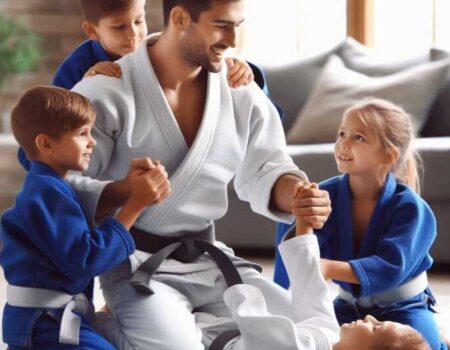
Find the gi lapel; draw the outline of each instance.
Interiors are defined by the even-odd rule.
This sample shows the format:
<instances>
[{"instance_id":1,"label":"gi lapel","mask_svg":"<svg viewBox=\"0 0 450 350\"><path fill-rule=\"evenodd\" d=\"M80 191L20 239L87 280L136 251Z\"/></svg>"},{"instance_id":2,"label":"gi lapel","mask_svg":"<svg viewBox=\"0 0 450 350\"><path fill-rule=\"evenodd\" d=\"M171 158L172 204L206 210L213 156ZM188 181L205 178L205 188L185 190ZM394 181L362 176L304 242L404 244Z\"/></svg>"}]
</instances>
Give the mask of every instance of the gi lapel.
<instances>
[{"instance_id":1,"label":"gi lapel","mask_svg":"<svg viewBox=\"0 0 450 350\"><path fill-rule=\"evenodd\" d=\"M167 141L166 145L170 146L175 157L180 160L178 169L170 176L172 192L170 196L161 203L143 214L143 221L152 227L158 227L189 189L189 184L196 179L197 174L201 171L213 140L221 108L221 94L220 75L215 73L208 73L206 102L201 124L195 139L190 149L186 152L187 146L159 83L149 61L146 45L142 45L135 61L142 73L139 77L139 85L145 86L149 95L146 99L158 122L160 129Z\"/></svg>"},{"instance_id":2,"label":"gi lapel","mask_svg":"<svg viewBox=\"0 0 450 350\"><path fill-rule=\"evenodd\" d=\"M370 255L377 249L377 242L381 242L381 238L379 236L384 230L383 228L385 217L387 213L388 205L395 191L397 183L395 178L393 174L389 173L386 177L385 181L380 194L377 204L371 217L367 231L361 245L361 255L365 256Z\"/></svg>"},{"instance_id":3,"label":"gi lapel","mask_svg":"<svg viewBox=\"0 0 450 350\"><path fill-rule=\"evenodd\" d=\"M354 258L353 245L354 247L353 239L352 210L351 196L349 184L349 177L347 174L342 177L342 181L339 184L337 199L337 229L338 237L334 239L338 240L337 244L339 253L337 257L340 260L347 261Z\"/></svg>"}]
</instances>

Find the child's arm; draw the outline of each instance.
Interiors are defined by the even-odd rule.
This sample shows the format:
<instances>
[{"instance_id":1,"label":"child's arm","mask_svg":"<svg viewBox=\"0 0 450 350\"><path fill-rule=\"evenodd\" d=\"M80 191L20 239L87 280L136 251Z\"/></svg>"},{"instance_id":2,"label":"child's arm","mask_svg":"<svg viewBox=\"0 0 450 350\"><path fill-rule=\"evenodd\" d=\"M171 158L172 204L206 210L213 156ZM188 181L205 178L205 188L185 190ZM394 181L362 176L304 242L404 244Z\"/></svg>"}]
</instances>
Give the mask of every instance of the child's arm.
<instances>
[{"instance_id":1,"label":"child's arm","mask_svg":"<svg viewBox=\"0 0 450 350\"><path fill-rule=\"evenodd\" d=\"M322 258L320 262L321 266L322 275L323 275L325 279L331 279L351 283L356 284L360 284L359 278L358 278L350 264L348 262L332 260Z\"/></svg>"},{"instance_id":2,"label":"child's arm","mask_svg":"<svg viewBox=\"0 0 450 350\"><path fill-rule=\"evenodd\" d=\"M115 77L119 78L122 74L120 65L114 62L104 61L103 62L99 62L92 67L87 71L83 77L83 79L85 78L94 76L98 74L107 76L111 77Z\"/></svg>"},{"instance_id":3,"label":"child's arm","mask_svg":"<svg viewBox=\"0 0 450 350\"><path fill-rule=\"evenodd\" d=\"M304 220L304 217L300 215L294 210L293 212L295 216L296 226L296 233L295 231L296 236L304 235L306 234L313 233L313 230L310 224ZM300 199L305 198L304 195L305 195L305 191L310 188L318 188L317 184L304 183L302 186L297 187L294 197L294 199Z\"/></svg>"},{"instance_id":4,"label":"child's arm","mask_svg":"<svg viewBox=\"0 0 450 350\"><path fill-rule=\"evenodd\" d=\"M291 283L293 310L295 316L294 321L296 324L296 333L299 340L313 330L315 335L314 340L317 349L330 348L330 344L335 343L339 337L339 327L335 315L333 305L333 296L330 292L327 284L321 274L320 267L320 254L317 237L313 234L303 234L283 242L279 246L280 253L287 270ZM318 342L321 337L322 341Z\"/></svg>"},{"instance_id":5,"label":"child's arm","mask_svg":"<svg viewBox=\"0 0 450 350\"><path fill-rule=\"evenodd\" d=\"M235 88L239 87L243 85L247 85L251 83L254 79L253 71L249 65L245 61L235 58L227 58L226 61L228 69L227 76L228 82L230 87Z\"/></svg>"},{"instance_id":6,"label":"child's arm","mask_svg":"<svg viewBox=\"0 0 450 350\"><path fill-rule=\"evenodd\" d=\"M170 184L167 173L159 161L153 161L153 168L150 170L134 169L129 176L130 195L124 206L116 216L116 219L124 225L128 230L132 226L137 218L145 207L153 205L158 203L165 199L170 193Z\"/></svg>"}]
</instances>

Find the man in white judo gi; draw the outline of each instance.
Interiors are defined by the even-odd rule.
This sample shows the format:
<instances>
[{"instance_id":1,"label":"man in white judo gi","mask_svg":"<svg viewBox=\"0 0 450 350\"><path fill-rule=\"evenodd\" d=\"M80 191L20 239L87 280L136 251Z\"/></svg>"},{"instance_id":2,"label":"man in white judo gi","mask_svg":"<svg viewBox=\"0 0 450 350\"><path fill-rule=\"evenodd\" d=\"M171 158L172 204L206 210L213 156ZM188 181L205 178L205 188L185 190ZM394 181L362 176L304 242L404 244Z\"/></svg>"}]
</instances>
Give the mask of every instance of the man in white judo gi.
<instances>
[{"instance_id":1,"label":"man in white judo gi","mask_svg":"<svg viewBox=\"0 0 450 350\"><path fill-rule=\"evenodd\" d=\"M100 278L103 293L111 314L102 321L101 329L118 349L198 350L208 348L218 335L236 327L223 300L223 294L230 282L224 278L210 254L204 254L194 259L170 259L163 261L146 289L145 278L132 285L141 276L143 262L180 237L200 237L212 241L213 223L227 211L227 185L234 177L234 186L240 199L248 201L254 211L275 220L288 222L293 219L291 212L293 208L314 227L321 227L331 211L328 193L315 189L308 190L308 199L293 201L293 194L306 178L286 153L284 135L277 111L261 90L254 83L238 89L230 89L222 68L225 50L235 46L237 29L243 21L243 0L163 0L165 26L162 34L151 36L137 51L118 60L122 70L121 79L101 76L85 79L73 89L88 97L96 109L97 117L93 133L97 143L88 171L83 176L73 176L72 182L88 215L98 219L123 203L128 195L127 169L133 158L150 157L141 164L143 171L159 165L149 159L157 160L166 168L171 184L171 194L160 203L147 208L140 217L131 231L137 243L137 252L120 266ZM234 256L231 250L219 242L214 244L228 255L245 283L261 289L271 313L289 318L293 316L289 293L263 277L250 263ZM225 348L233 346L231 340ZM153 270L153 265L143 270Z\"/></svg>"}]
</instances>

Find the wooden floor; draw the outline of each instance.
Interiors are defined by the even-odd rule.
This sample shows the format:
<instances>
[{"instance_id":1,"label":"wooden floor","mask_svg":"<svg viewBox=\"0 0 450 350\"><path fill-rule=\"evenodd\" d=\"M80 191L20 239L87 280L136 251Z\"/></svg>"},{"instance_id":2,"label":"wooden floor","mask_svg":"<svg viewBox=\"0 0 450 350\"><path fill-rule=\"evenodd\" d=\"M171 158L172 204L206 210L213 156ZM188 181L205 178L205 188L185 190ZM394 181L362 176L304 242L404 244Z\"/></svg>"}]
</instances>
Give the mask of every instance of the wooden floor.
<instances>
[{"instance_id":1,"label":"wooden floor","mask_svg":"<svg viewBox=\"0 0 450 350\"><path fill-rule=\"evenodd\" d=\"M429 273L429 282L438 302L438 308L439 313L437 317L439 323L445 330L447 334L450 334L450 273ZM246 256L245 258L260 264L263 268L263 273L267 278L272 278L273 274L273 266L271 258L266 258ZM5 300L5 287L6 283L3 276L3 272L0 267L0 314L2 312ZM95 300L96 308L103 306L103 301L100 290L96 287L95 294ZM335 286L330 282L330 289L335 292L336 290ZM6 346L0 342L0 350L5 350ZM0 336L1 334L1 326L0 328Z\"/></svg>"}]
</instances>

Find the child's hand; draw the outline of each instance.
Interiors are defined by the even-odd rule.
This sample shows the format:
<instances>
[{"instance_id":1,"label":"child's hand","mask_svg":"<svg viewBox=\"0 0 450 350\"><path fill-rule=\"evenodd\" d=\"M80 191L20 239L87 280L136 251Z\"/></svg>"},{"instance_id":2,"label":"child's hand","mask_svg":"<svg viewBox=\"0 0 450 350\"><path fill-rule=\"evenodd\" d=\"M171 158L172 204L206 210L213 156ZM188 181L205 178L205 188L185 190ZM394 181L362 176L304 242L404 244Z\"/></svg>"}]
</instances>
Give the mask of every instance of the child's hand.
<instances>
[{"instance_id":1,"label":"child's hand","mask_svg":"<svg viewBox=\"0 0 450 350\"><path fill-rule=\"evenodd\" d=\"M295 216L296 224L296 236L312 233L313 231L311 226L304 218L300 213L296 205L300 200L305 198L304 195L305 191L306 191L314 186L316 184L304 183L297 187L294 195L294 199L292 203L292 212Z\"/></svg>"},{"instance_id":2,"label":"child's hand","mask_svg":"<svg viewBox=\"0 0 450 350\"><path fill-rule=\"evenodd\" d=\"M107 76L111 77L115 77L119 78L122 74L120 65L114 62L106 61L102 61L104 62L99 62L89 69L85 74L83 78L91 77L96 75L98 74Z\"/></svg>"},{"instance_id":3,"label":"child's hand","mask_svg":"<svg viewBox=\"0 0 450 350\"><path fill-rule=\"evenodd\" d=\"M156 204L162 201L170 194L171 190L170 183L168 179L168 175L164 168L159 161L153 161L154 168L150 170L144 171L141 169L137 169L131 172L129 175L130 192L129 201L133 203L137 206L142 206L142 207Z\"/></svg>"},{"instance_id":4,"label":"child's hand","mask_svg":"<svg viewBox=\"0 0 450 350\"><path fill-rule=\"evenodd\" d=\"M127 197L126 203L116 216L117 220L122 223L125 228L130 229L142 211L147 206L152 205L160 202L166 198L170 193L170 184L168 180L168 175L164 168L159 161L153 161L149 158L138 158L132 160L129 170L125 179L121 181L124 185L124 193Z\"/></svg>"},{"instance_id":5,"label":"child's hand","mask_svg":"<svg viewBox=\"0 0 450 350\"><path fill-rule=\"evenodd\" d=\"M293 210L292 212L296 216L302 216L314 229L318 229L322 228L331 212L331 204L328 192L320 189L316 183L312 183L310 187L304 190L301 197L302 198L294 199L292 206Z\"/></svg>"},{"instance_id":6,"label":"child's hand","mask_svg":"<svg viewBox=\"0 0 450 350\"><path fill-rule=\"evenodd\" d=\"M236 88L241 86L250 84L254 79L253 71L247 62L240 60L236 58L226 58L226 62L228 69L227 76L229 87Z\"/></svg>"}]
</instances>

